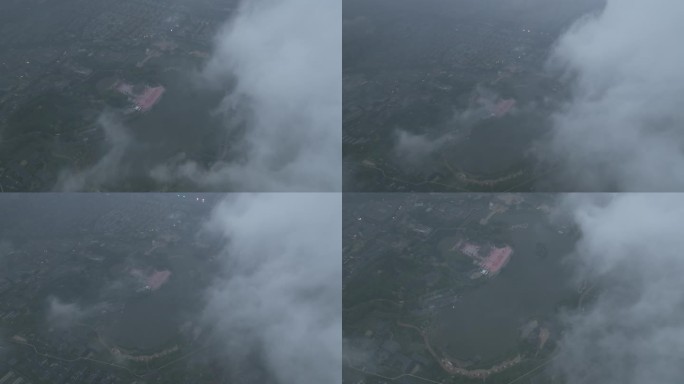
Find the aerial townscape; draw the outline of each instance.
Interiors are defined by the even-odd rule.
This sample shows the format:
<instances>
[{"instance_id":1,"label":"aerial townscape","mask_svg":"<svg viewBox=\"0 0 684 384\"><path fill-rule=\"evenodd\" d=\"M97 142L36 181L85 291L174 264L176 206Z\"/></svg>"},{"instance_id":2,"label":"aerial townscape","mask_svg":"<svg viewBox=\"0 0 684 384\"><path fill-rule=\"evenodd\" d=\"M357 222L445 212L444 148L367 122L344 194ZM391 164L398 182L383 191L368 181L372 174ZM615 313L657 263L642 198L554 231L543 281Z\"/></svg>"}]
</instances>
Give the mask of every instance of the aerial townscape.
<instances>
[{"instance_id":1,"label":"aerial townscape","mask_svg":"<svg viewBox=\"0 0 684 384\"><path fill-rule=\"evenodd\" d=\"M556 73L545 69L558 37L577 19L600 8L601 1L587 0L569 2L547 1L430 1L426 3L404 0L396 2L381 1L345 0L343 52L343 138L345 189L349 191L422 192L451 191L531 191L555 188L548 184L558 165L539 158L535 148L549 131L552 115L567 98L571 87Z\"/></svg>"},{"instance_id":2,"label":"aerial townscape","mask_svg":"<svg viewBox=\"0 0 684 384\"><path fill-rule=\"evenodd\" d=\"M93 166L114 146L121 141L122 134L101 127L112 122L129 127L129 135L139 142L167 146L156 154L148 148L127 154L131 167L145 168L146 162L173 162L181 151L185 157L206 163L216 149L206 143L220 142L207 114L222 99L219 95L198 88L190 74L202 67L209 57L215 35L237 7L237 1L202 0L190 2L178 0L149 1L145 0L112 1L70 0L55 2L40 0L8 0L0 6L0 130L0 190L5 192L74 189L63 182L65 172L76 172ZM150 182L139 177L117 190L148 190ZM188 127L194 125L192 135L175 135L182 127ZM112 189L106 185L94 189ZM75 189L90 189L87 185Z\"/></svg>"},{"instance_id":3,"label":"aerial townscape","mask_svg":"<svg viewBox=\"0 0 684 384\"><path fill-rule=\"evenodd\" d=\"M564 260L572 251L579 234L573 221L553 219L557 198L553 195L533 194L356 194L346 197L343 215L343 291L344 383L416 383L425 382L474 383L479 382L504 383L526 374L527 383L548 382L535 368L548 363L563 328L557 315L565 309L574 309L590 298L587 282L578 286Z\"/></svg>"},{"instance_id":4,"label":"aerial townscape","mask_svg":"<svg viewBox=\"0 0 684 384\"><path fill-rule=\"evenodd\" d=\"M684 235L684 53L678 40L684 35L684 0L0 0L0 384L684 384Z\"/></svg>"},{"instance_id":5,"label":"aerial townscape","mask_svg":"<svg viewBox=\"0 0 684 384\"><path fill-rule=\"evenodd\" d=\"M216 277L219 250L222 243L211 236L198 236L198 232L218 198L211 195L124 195L108 198L93 196L38 196L1 201L0 207L4 220L0 251L0 382L20 384L39 383L215 383L225 379L227 371L217 351L220 347L208 324L197 315L205 300L203 293ZM49 222L46 217L62 217Z\"/></svg>"}]
</instances>

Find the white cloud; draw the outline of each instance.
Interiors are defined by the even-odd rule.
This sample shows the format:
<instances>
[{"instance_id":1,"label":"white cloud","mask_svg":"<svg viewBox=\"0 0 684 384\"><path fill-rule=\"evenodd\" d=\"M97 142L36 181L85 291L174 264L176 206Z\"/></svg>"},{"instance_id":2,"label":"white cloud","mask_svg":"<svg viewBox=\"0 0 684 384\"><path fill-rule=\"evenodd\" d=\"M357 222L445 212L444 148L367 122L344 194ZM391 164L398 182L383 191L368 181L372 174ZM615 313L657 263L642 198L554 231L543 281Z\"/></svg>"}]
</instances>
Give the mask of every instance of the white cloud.
<instances>
[{"instance_id":1,"label":"white cloud","mask_svg":"<svg viewBox=\"0 0 684 384\"><path fill-rule=\"evenodd\" d=\"M680 360L684 349L684 284L681 277L684 273L684 239L679 228L684 216L684 195L622 194L600 199L573 196L569 204L583 235L576 251L583 277L596 284L597 299L589 303L585 309L570 315L565 319L568 327L560 342L559 352L552 368L566 378L568 384L583 383L629 384L634 383L678 383L684 373Z\"/></svg>"},{"instance_id":2,"label":"white cloud","mask_svg":"<svg viewBox=\"0 0 684 384\"><path fill-rule=\"evenodd\" d=\"M683 190L684 184L684 134L681 129L684 122L684 72L680 69L684 61L684 50L677 49L679 36L684 35L684 24L680 20L684 10L684 2L676 0L658 0L647 2L635 0L608 0L604 11L596 16L582 19L560 38L554 50L550 64L564 70L573 81L573 97L566 107L554 116L553 137L547 149L549 158L562 161L563 169L559 177L576 190L597 190L666 191Z\"/></svg>"},{"instance_id":3,"label":"white cloud","mask_svg":"<svg viewBox=\"0 0 684 384\"><path fill-rule=\"evenodd\" d=\"M56 297L52 296L48 298L48 304L47 319L50 326L55 326L58 328L68 328L75 325L83 320L87 316L89 312L76 303L71 303L65 302Z\"/></svg>"},{"instance_id":4,"label":"white cloud","mask_svg":"<svg viewBox=\"0 0 684 384\"><path fill-rule=\"evenodd\" d=\"M105 141L109 147L106 153L93 165L81 170L65 170L60 173L55 189L59 191L69 192L98 190L102 188L107 188L113 184L120 182L126 173L124 161L126 155L132 143L132 138L124 125L110 114L102 114L98 120L97 124L105 132Z\"/></svg>"},{"instance_id":5,"label":"white cloud","mask_svg":"<svg viewBox=\"0 0 684 384\"><path fill-rule=\"evenodd\" d=\"M200 185L242 191L339 191L341 187L341 108L342 104L341 67L341 0L262 0L243 3L236 18L231 21L217 37L215 51L203 75L211 82L218 83L237 80L237 86L223 101L223 111L229 119L237 107L249 109L243 138L235 144L244 156L238 161L217 164L209 170L201 169L195 162L155 170L154 175L161 180L178 179L194 181Z\"/></svg>"},{"instance_id":6,"label":"white cloud","mask_svg":"<svg viewBox=\"0 0 684 384\"><path fill-rule=\"evenodd\" d=\"M227 238L227 245L221 255L227 277L217 282L210 291L206 317L216 328L223 343L228 362L235 367L254 364L254 354L258 355L270 378L279 383L341 383L341 194L283 194L233 195L215 209L209 228Z\"/></svg>"}]
</instances>

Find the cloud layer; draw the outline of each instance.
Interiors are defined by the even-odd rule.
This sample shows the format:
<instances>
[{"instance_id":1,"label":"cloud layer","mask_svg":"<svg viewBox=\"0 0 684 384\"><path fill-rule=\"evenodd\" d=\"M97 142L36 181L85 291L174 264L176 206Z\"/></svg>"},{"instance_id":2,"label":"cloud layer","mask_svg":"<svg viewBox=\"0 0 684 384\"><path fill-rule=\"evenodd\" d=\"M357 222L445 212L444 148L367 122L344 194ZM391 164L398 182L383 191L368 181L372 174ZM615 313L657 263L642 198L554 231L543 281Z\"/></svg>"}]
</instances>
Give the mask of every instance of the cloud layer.
<instances>
[{"instance_id":1,"label":"cloud layer","mask_svg":"<svg viewBox=\"0 0 684 384\"><path fill-rule=\"evenodd\" d=\"M169 128L153 134L153 127L130 129L106 114L98 121L106 136L108 150L95 164L79 171L69 170L62 172L54 189L66 191L96 190L165 189L266 192L273 191L341 191L341 131L342 109L341 26L342 2L338 0L244 0L235 15L216 36L214 51L206 66L196 78L189 70L179 77L193 77L195 88L183 100L175 87L170 87L162 102L174 106L163 109L161 105L149 113L156 117L139 120ZM188 114L173 116L174 112L185 111L184 104L199 104L187 98L215 95L219 101L225 91L223 100L215 111L202 103L208 110L190 121L183 121L194 109L188 109ZM196 143L197 138L211 135L215 142ZM209 123L214 117L224 123L218 129Z\"/></svg>"},{"instance_id":2,"label":"cloud layer","mask_svg":"<svg viewBox=\"0 0 684 384\"><path fill-rule=\"evenodd\" d=\"M570 315L565 319L568 328L560 342L559 354L554 363L554 371L565 377L568 384L591 383L622 384L641 383L678 383L684 374L681 357L684 352L684 294L682 279L684 272L684 239L679 228L684 216L684 196L675 195L630 194L630 195L570 197L566 202L571 208L583 234L576 252L582 277L596 284L598 295L584 310Z\"/></svg>"},{"instance_id":3,"label":"cloud layer","mask_svg":"<svg viewBox=\"0 0 684 384\"><path fill-rule=\"evenodd\" d=\"M192 181L201 186L246 191L339 191L341 187L341 108L342 104L341 55L341 26L342 2L338 0L263 0L254 2L243 2L237 17L226 26L217 38L215 51L203 74L210 83L228 82L236 78L237 86L222 103L222 111L228 120L239 110L248 109L243 138L233 146L241 149L242 158L235 162L220 163L209 169L203 169L193 162L184 163L174 168L155 169L155 175L164 180L178 178Z\"/></svg>"},{"instance_id":4,"label":"cloud layer","mask_svg":"<svg viewBox=\"0 0 684 384\"><path fill-rule=\"evenodd\" d=\"M125 169L126 165L124 161L133 141L125 126L111 114L105 113L99 117L97 123L98 127L104 131L105 141L108 147L106 152L93 166L80 170L65 170L60 173L55 190L67 192L99 190L120 182L127 172Z\"/></svg>"},{"instance_id":5,"label":"cloud layer","mask_svg":"<svg viewBox=\"0 0 684 384\"><path fill-rule=\"evenodd\" d=\"M266 372L253 378L262 382L287 383L341 383L341 194L259 194L232 196L215 209L209 228L227 239L227 245L221 255L226 277L218 281L210 292L205 315L207 320L216 326L221 345L233 370L250 366L259 366ZM234 377L235 383L250 373L241 372L239 377Z\"/></svg>"},{"instance_id":6,"label":"cloud layer","mask_svg":"<svg viewBox=\"0 0 684 384\"><path fill-rule=\"evenodd\" d=\"M550 61L552 67L563 70L573 85L571 101L554 118L554 129L547 155L553 161L560 160L563 169L558 178L575 190L671 191L684 189L684 135L682 128L684 121L684 71L680 70L684 59L684 51L676 48L678 37L684 33L684 24L680 20L684 10L684 3L677 0L657 0L650 2L634 0L608 0L605 9L600 14L582 19L563 35L557 43Z\"/></svg>"},{"instance_id":7,"label":"cloud layer","mask_svg":"<svg viewBox=\"0 0 684 384\"><path fill-rule=\"evenodd\" d=\"M54 296L50 296L48 300L47 319L50 325L62 329L71 327L76 325L89 315L90 311L84 309L76 303L71 303L65 302Z\"/></svg>"}]
</instances>

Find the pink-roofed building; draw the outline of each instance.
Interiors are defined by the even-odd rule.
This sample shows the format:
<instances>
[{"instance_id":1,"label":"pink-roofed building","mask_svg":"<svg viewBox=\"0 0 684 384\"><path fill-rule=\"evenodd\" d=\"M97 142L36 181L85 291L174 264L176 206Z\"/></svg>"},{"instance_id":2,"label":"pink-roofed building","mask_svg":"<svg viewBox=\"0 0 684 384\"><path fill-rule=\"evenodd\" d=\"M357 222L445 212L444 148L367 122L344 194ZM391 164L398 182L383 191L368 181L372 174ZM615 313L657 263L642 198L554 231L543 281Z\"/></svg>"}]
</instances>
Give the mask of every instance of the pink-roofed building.
<instances>
[{"instance_id":1,"label":"pink-roofed building","mask_svg":"<svg viewBox=\"0 0 684 384\"><path fill-rule=\"evenodd\" d=\"M155 271L149 276L148 276L146 281L148 286L150 287L150 290L154 291L158 289L167 282L172 273L166 269L162 271Z\"/></svg>"},{"instance_id":2,"label":"pink-roofed building","mask_svg":"<svg viewBox=\"0 0 684 384\"><path fill-rule=\"evenodd\" d=\"M141 92L137 92L134 85L121 81L113 84L113 88L120 93L128 97L130 101L134 103L137 110L144 112L148 111L158 102L165 91L165 87L161 86L152 87L146 86L144 88Z\"/></svg>"},{"instance_id":3,"label":"pink-roofed building","mask_svg":"<svg viewBox=\"0 0 684 384\"><path fill-rule=\"evenodd\" d=\"M508 113L511 109L515 106L516 102L514 99L506 99L498 102L495 107L494 111L494 115L497 117L501 117Z\"/></svg>"},{"instance_id":4,"label":"pink-roofed building","mask_svg":"<svg viewBox=\"0 0 684 384\"><path fill-rule=\"evenodd\" d=\"M494 275L500 272L500 271L508 262L513 252L512 248L510 246L506 246L501 248L492 247L488 255L482 260L480 264L490 275Z\"/></svg>"},{"instance_id":5,"label":"pink-roofed building","mask_svg":"<svg viewBox=\"0 0 684 384\"><path fill-rule=\"evenodd\" d=\"M159 271L155 270L151 273L136 268L129 269L130 274L138 279L142 283L146 285L145 289L150 289L148 290L154 291L158 289L167 282L173 272L166 270Z\"/></svg>"},{"instance_id":6,"label":"pink-roofed building","mask_svg":"<svg viewBox=\"0 0 684 384\"><path fill-rule=\"evenodd\" d=\"M135 104L143 111L148 111L158 102L165 90L164 86L159 86L155 87L148 87L140 94L135 97Z\"/></svg>"}]
</instances>

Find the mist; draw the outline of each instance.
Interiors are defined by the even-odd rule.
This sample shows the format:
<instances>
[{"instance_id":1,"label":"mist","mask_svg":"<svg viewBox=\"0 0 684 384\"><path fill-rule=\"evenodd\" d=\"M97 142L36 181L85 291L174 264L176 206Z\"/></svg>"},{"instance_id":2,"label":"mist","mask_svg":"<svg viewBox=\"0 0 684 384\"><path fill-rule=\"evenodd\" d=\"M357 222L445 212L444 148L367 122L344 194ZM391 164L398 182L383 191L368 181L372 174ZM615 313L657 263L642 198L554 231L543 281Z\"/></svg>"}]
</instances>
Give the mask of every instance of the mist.
<instances>
[{"instance_id":1,"label":"mist","mask_svg":"<svg viewBox=\"0 0 684 384\"><path fill-rule=\"evenodd\" d=\"M237 161L219 162L206 169L192 161L155 169L152 176L164 181L176 179L191 181L205 188L246 191L337 191L341 189L341 105L342 101L341 66L341 0L316 1L306 0L262 0L254 2L243 2L237 14L217 36L215 51L202 74L207 82L219 84L236 81L236 86L224 99L219 110L229 123L237 112L244 117L241 137L231 145L240 149L240 157Z\"/></svg>"},{"instance_id":2,"label":"mist","mask_svg":"<svg viewBox=\"0 0 684 384\"><path fill-rule=\"evenodd\" d=\"M684 348L684 291L681 277L684 273L684 258L681 253L684 243L679 226L684 218L684 196L676 195L629 194L606 196L571 196L566 198L565 205L570 210L581 230L582 235L573 258L577 265L578 276L595 287L596 297L579 310L563 316L566 330L559 343L559 349L551 368L554 373L563 377L568 384L583 383L629 384L634 383L678 383L684 374L681 359Z\"/></svg>"},{"instance_id":3,"label":"mist","mask_svg":"<svg viewBox=\"0 0 684 384\"><path fill-rule=\"evenodd\" d=\"M395 154L399 160L411 165L417 165L422 163L429 156L440 149L447 138L447 136L442 136L433 140L426 135L414 134L402 129L396 131L396 143L394 149Z\"/></svg>"},{"instance_id":4,"label":"mist","mask_svg":"<svg viewBox=\"0 0 684 384\"><path fill-rule=\"evenodd\" d=\"M73 169L63 170L59 175L55 190L64 192L87 191L99 190L119 181L125 177L126 173L124 160L133 142L132 138L124 124L117 120L117 118L108 113L104 113L98 118L97 126L104 131L105 141L107 148L105 153L94 165L78 170Z\"/></svg>"},{"instance_id":5,"label":"mist","mask_svg":"<svg viewBox=\"0 0 684 384\"><path fill-rule=\"evenodd\" d=\"M176 74L164 74L164 84L168 89L156 109L134 119L115 118L110 112L103 112L96 125L104 130L106 148L93 162L62 170L53 189L58 191L189 190L242 192L283 191L341 191L341 124L342 116L341 43L341 0L260 0L242 2L214 39L211 55L202 68L180 68Z\"/></svg>"},{"instance_id":6,"label":"mist","mask_svg":"<svg viewBox=\"0 0 684 384\"><path fill-rule=\"evenodd\" d=\"M226 239L226 245L219 257L223 266L223 277L215 282L207 294L208 302L204 315L206 321L213 326L230 370L236 373L230 382L299 383L341 383L341 194L289 194L285 193L230 196L214 210L208 229Z\"/></svg>"},{"instance_id":7,"label":"mist","mask_svg":"<svg viewBox=\"0 0 684 384\"><path fill-rule=\"evenodd\" d=\"M82 308L76 303L65 302L54 296L50 296L48 299L47 320L50 325L62 329L68 328L78 324L80 322L88 315L88 311Z\"/></svg>"},{"instance_id":8,"label":"mist","mask_svg":"<svg viewBox=\"0 0 684 384\"><path fill-rule=\"evenodd\" d=\"M557 178L572 190L593 191L675 191L684 188L684 134L681 129L684 119L684 72L680 69L684 58L684 51L677 49L677 39L684 31L681 16L684 12L684 3L676 0L659 0L648 2L633 0L608 0L604 11L580 19L556 42L549 64L551 69L561 72L572 88L572 98L553 118L553 130L543 156L552 162L560 162L561 168Z\"/></svg>"},{"instance_id":9,"label":"mist","mask_svg":"<svg viewBox=\"0 0 684 384\"><path fill-rule=\"evenodd\" d=\"M429 133L414 133L402 128L395 128L394 133L393 153L399 164L410 167L422 167L429 170L434 165L427 161L435 158L439 153L468 137L476 125L484 119L493 117L496 106L502 99L497 92L479 84L473 92L472 98L476 101L470 103L466 108L454 110L451 116L446 120L435 126L430 127ZM511 114L517 112L517 108L512 108Z\"/></svg>"}]
</instances>

